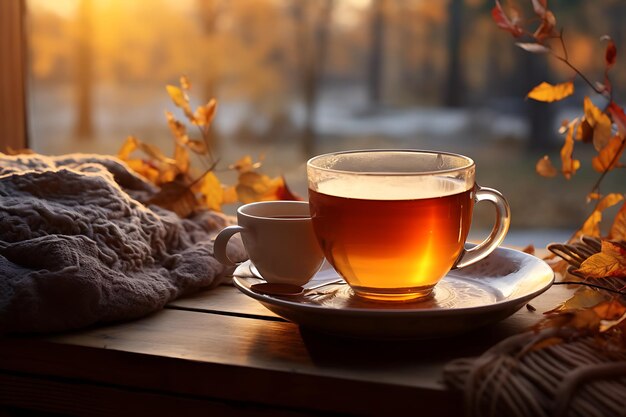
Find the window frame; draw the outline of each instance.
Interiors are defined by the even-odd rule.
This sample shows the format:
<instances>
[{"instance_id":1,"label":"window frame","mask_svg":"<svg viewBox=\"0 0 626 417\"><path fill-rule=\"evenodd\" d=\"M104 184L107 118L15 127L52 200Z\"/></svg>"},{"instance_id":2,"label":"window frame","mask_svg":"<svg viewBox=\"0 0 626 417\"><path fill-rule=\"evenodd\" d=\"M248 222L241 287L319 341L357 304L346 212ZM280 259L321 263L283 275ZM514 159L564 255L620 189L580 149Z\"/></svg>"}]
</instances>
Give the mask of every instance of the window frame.
<instances>
[{"instance_id":1,"label":"window frame","mask_svg":"<svg viewBox=\"0 0 626 417\"><path fill-rule=\"evenodd\" d=\"M26 13L25 0L11 0L9 1L0 1L0 152L5 152L10 149L22 149L28 147L28 138L26 103L26 62L25 23Z\"/></svg>"}]
</instances>

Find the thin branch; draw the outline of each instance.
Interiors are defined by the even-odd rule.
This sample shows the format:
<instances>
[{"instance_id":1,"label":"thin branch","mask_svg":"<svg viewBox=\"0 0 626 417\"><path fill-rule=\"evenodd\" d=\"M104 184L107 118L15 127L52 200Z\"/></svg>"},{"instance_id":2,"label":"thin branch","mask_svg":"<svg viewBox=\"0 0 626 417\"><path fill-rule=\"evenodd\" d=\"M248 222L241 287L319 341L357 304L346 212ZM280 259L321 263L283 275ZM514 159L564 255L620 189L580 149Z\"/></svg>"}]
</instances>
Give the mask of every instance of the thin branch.
<instances>
[{"instance_id":1,"label":"thin branch","mask_svg":"<svg viewBox=\"0 0 626 417\"><path fill-rule=\"evenodd\" d=\"M618 294L622 295L626 295L626 292L610 288L595 284L587 283L588 282L568 281L561 281L559 282L554 282L553 285L578 285L585 286L597 289L604 290L609 292Z\"/></svg>"},{"instance_id":2,"label":"thin branch","mask_svg":"<svg viewBox=\"0 0 626 417\"><path fill-rule=\"evenodd\" d=\"M219 162L219 158L218 160L214 161L212 165L201 175L197 178L190 184L189 184L188 188L192 188L195 185L210 172L213 171Z\"/></svg>"}]
</instances>

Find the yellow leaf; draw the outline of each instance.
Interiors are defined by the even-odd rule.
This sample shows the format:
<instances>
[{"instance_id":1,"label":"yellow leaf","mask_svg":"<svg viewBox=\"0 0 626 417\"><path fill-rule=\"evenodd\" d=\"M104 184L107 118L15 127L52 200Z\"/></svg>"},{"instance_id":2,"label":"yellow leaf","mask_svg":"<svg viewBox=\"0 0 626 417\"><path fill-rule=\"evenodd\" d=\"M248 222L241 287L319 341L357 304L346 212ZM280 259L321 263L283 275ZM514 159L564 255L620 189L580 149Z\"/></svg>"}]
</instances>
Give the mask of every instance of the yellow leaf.
<instances>
[{"instance_id":1,"label":"yellow leaf","mask_svg":"<svg viewBox=\"0 0 626 417\"><path fill-rule=\"evenodd\" d=\"M191 88L191 84L187 76L184 75L180 77L180 84L182 89L186 91L190 90Z\"/></svg>"},{"instance_id":2,"label":"yellow leaf","mask_svg":"<svg viewBox=\"0 0 626 417\"><path fill-rule=\"evenodd\" d=\"M218 211L221 211L221 207L224 201L224 192L221 183L217 177L213 172L208 172L201 181L199 190L202 195L203 201L207 208Z\"/></svg>"},{"instance_id":3,"label":"yellow leaf","mask_svg":"<svg viewBox=\"0 0 626 417\"><path fill-rule=\"evenodd\" d=\"M248 154L238 160L233 164L228 167L231 169L236 169L240 174L251 171L260 167L262 162L253 162L252 158Z\"/></svg>"},{"instance_id":4,"label":"yellow leaf","mask_svg":"<svg viewBox=\"0 0 626 417\"><path fill-rule=\"evenodd\" d=\"M574 126L571 126L568 130L564 144L560 152L561 160L562 163L561 170L563 174L566 179L570 179L573 174L579 169L580 165L580 161L572 158L573 151L574 147L574 141L573 136L574 130Z\"/></svg>"},{"instance_id":5,"label":"yellow leaf","mask_svg":"<svg viewBox=\"0 0 626 417\"><path fill-rule=\"evenodd\" d=\"M606 146L599 151L598 155L592 158L592 165L595 170L599 172L609 171L615 168L618 164L624 149L624 140L619 136L613 136Z\"/></svg>"},{"instance_id":6,"label":"yellow leaf","mask_svg":"<svg viewBox=\"0 0 626 417\"><path fill-rule=\"evenodd\" d=\"M171 85L167 85L166 88L168 94L175 105L183 110L187 118L193 121L193 115L189 103L189 99L183 90L178 87Z\"/></svg>"},{"instance_id":7,"label":"yellow leaf","mask_svg":"<svg viewBox=\"0 0 626 417\"><path fill-rule=\"evenodd\" d=\"M184 92L178 87L171 85L167 85L166 88L167 92L174 104L178 107L183 108L188 105L188 98Z\"/></svg>"},{"instance_id":8,"label":"yellow leaf","mask_svg":"<svg viewBox=\"0 0 626 417\"><path fill-rule=\"evenodd\" d=\"M540 175L544 177L553 177L557 175L557 169L555 168L547 155L546 155L538 161L536 165L536 172Z\"/></svg>"},{"instance_id":9,"label":"yellow leaf","mask_svg":"<svg viewBox=\"0 0 626 417\"><path fill-rule=\"evenodd\" d=\"M574 90L574 84L571 82L567 82L559 84L553 85L546 82L543 82L535 87L528 93L527 97L542 102L552 102L561 100L573 94Z\"/></svg>"},{"instance_id":10,"label":"yellow leaf","mask_svg":"<svg viewBox=\"0 0 626 417\"><path fill-rule=\"evenodd\" d=\"M123 160L127 160L132 152L137 149L138 145L138 141L136 137L129 135L126 139L122 146L118 152L118 157Z\"/></svg>"},{"instance_id":11,"label":"yellow leaf","mask_svg":"<svg viewBox=\"0 0 626 417\"><path fill-rule=\"evenodd\" d=\"M177 143L181 145L185 145L188 140L187 131L185 126L175 118L171 112L167 111L165 113L168 125Z\"/></svg>"},{"instance_id":12,"label":"yellow leaf","mask_svg":"<svg viewBox=\"0 0 626 417\"><path fill-rule=\"evenodd\" d=\"M176 167L180 173L187 174L189 171L190 165L189 154L186 148L175 143L174 158Z\"/></svg>"},{"instance_id":13,"label":"yellow leaf","mask_svg":"<svg viewBox=\"0 0 626 417\"><path fill-rule=\"evenodd\" d=\"M200 106L197 108L193 118L193 123L199 126L210 126L214 118L216 112L217 106L217 102L215 99L211 99L205 106Z\"/></svg>"},{"instance_id":14,"label":"yellow leaf","mask_svg":"<svg viewBox=\"0 0 626 417\"><path fill-rule=\"evenodd\" d=\"M146 143L139 143L138 145L140 149L144 152L150 157L160 162L165 163L171 165L175 165L175 160L171 159L173 158L166 157L158 147L154 145Z\"/></svg>"}]
</instances>

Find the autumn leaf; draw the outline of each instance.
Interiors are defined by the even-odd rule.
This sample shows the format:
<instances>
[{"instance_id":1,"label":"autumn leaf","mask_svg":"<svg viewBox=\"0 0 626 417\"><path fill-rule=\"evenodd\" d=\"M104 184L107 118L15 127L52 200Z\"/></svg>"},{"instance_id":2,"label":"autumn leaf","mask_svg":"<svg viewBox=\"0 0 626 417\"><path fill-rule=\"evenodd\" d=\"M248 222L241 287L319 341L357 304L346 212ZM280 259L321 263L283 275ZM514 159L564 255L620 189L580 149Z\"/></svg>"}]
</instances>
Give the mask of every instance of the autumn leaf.
<instances>
[{"instance_id":1,"label":"autumn leaf","mask_svg":"<svg viewBox=\"0 0 626 417\"><path fill-rule=\"evenodd\" d=\"M191 84L187 76L183 75L184 76L181 76L179 81L180 81L181 88L186 91L189 91L191 88Z\"/></svg>"},{"instance_id":2,"label":"autumn leaf","mask_svg":"<svg viewBox=\"0 0 626 417\"><path fill-rule=\"evenodd\" d=\"M575 233L575 237L584 236L600 237L601 233L600 228L600 224L602 220L602 212L608 208L617 204L623 200L624 196L618 193L612 193L607 195L601 200L600 200L591 214L586 220L581 228Z\"/></svg>"},{"instance_id":3,"label":"autumn leaf","mask_svg":"<svg viewBox=\"0 0 626 417\"><path fill-rule=\"evenodd\" d=\"M203 203L207 208L218 211L221 211L221 207L224 201L224 193L221 182L213 172L207 172L199 183L198 191L201 193Z\"/></svg>"},{"instance_id":4,"label":"autumn leaf","mask_svg":"<svg viewBox=\"0 0 626 417\"><path fill-rule=\"evenodd\" d=\"M251 156L247 155L238 160L228 168L237 170L240 174L258 169L261 165L261 162L254 162Z\"/></svg>"},{"instance_id":5,"label":"autumn leaf","mask_svg":"<svg viewBox=\"0 0 626 417\"><path fill-rule=\"evenodd\" d=\"M539 41L543 41L548 38L558 36L558 34L555 30L556 22L556 18L552 12L544 9L544 12L542 16L542 22L533 35L535 39Z\"/></svg>"},{"instance_id":6,"label":"autumn leaf","mask_svg":"<svg viewBox=\"0 0 626 417\"><path fill-rule=\"evenodd\" d=\"M561 100L573 94L574 92L574 87L573 82L569 82L553 85L547 82L543 82L535 87L528 93L527 97L542 102L552 102Z\"/></svg>"},{"instance_id":7,"label":"autumn leaf","mask_svg":"<svg viewBox=\"0 0 626 417\"><path fill-rule=\"evenodd\" d=\"M193 120L193 116L194 117L189 104L189 99L185 92L181 88L171 85L167 85L166 90L172 101L177 107L181 108L188 119Z\"/></svg>"},{"instance_id":8,"label":"autumn leaf","mask_svg":"<svg viewBox=\"0 0 626 417\"><path fill-rule=\"evenodd\" d=\"M292 192L288 186L285 178L282 176L282 185L277 188L275 192L275 196L277 200L300 201L304 200L300 196Z\"/></svg>"},{"instance_id":9,"label":"autumn leaf","mask_svg":"<svg viewBox=\"0 0 626 417\"><path fill-rule=\"evenodd\" d=\"M548 53L552 50L546 46L542 44L536 43L516 43L516 47L517 46L523 49L528 52L539 54L544 53Z\"/></svg>"},{"instance_id":10,"label":"autumn leaf","mask_svg":"<svg viewBox=\"0 0 626 417\"><path fill-rule=\"evenodd\" d=\"M194 194L184 182L178 179L173 180L173 181L162 184L160 191L149 199L145 204L153 204L174 212L179 216L184 218L190 215L194 210L196 206L196 198Z\"/></svg>"},{"instance_id":11,"label":"autumn leaf","mask_svg":"<svg viewBox=\"0 0 626 417\"><path fill-rule=\"evenodd\" d=\"M184 124L177 120L171 112L167 111L165 113L168 125L177 143L181 145L186 145L188 140L187 130Z\"/></svg>"},{"instance_id":12,"label":"autumn leaf","mask_svg":"<svg viewBox=\"0 0 626 417\"><path fill-rule=\"evenodd\" d=\"M499 1L495 0L495 5L491 11L492 17L497 26L506 31L510 33L515 37L521 37L524 33L523 29L519 26L517 24L519 20L519 16L515 10L512 10L512 18L510 19L505 13Z\"/></svg>"},{"instance_id":13,"label":"autumn leaf","mask_svg":"<svg viewBox=\"0 0 626 417\"><path fill-rule=\"evenodd\" d=\"M617 51L616 46L613 40L609 36L605 36L601 39L608 41L607 46L605 52L605 65L607 70L612 68L616 62Z\"/></svg>"},{"instance_id":14,"label":"autumn leaf","mask_svg":"<svg viewBox=\"0 0 626 417\"><path fill-rule=\"evenodd\" d=\"M576 237L583 236L600 237L600 223L602 219L602 214L599 210L594 210L586 220L581 228L575 235Z\"/></svg>"},{"instance_id":15,"label":"autumn leaf","mask_svg":"<svg viewBox=\"0 0 626 417\"><path fill-rule=\"evenodd\" d=\"M619 165L619 161L624 150L624 140L619 136L615 136L610 139L608 143L598 154L598 155L592 158L592 165L595 170L602 173L603 172L612 170Z\"/></svg>"},{"instance_id":16,"label":"autumn leaf","mask_svg":"<svg viewBox=\"0 0 626 417\"><path fill-rule=\"evenodd\" d=\"M214 118L217 108L217 103L215 99L211 99L207 104L203 106L199 106L194 114L193 123L199 126L210 126Z\"/></svg>"},{"instance_id":17,"label":"autumn leaf","mask_svg":"<svg viewBox=\"0 0 626 417\"><path fill-rule=\"evenodd\" d=\"M573 130L573 126L570 127L566 136L564 144L560 152L561 160L561 171L566 179L570 179L580 167L580 161L572 158L573 151L574 147Z\"/></svg>"},{"instance_id":18,"label":"autumn leaf","mask_svg":"<svg viewBox=\"0 0 626 417\"><path fill-rule=\"evenodd\" d=\"M556 307L544 313L545 315L561 312L590 308L595 306L604 301L608 301L609 297L606 293L586 286L580 286L570 298L556 306Z\"/></svg>"},{"instance_id":19,"label":"autumn leaf","mask_svg":"<svg viewBox=\"0 0 626 417\"><path fill-rule=\"evenodd\" d=\"M594 278L621 277L626 277L626 250L623 246L611 241L603 240L601 252L593 255L586 259L575 272L579 273L585 277Z\"/></svg>"},{"instance_id":20,"label":"autumn leaf","mask_svg":"<svg viewBox=\"0 0 626 417\"><path fill-rule=\"evenodd\" d=\"M612 100L607 109L612 118L614 123L616 123L619 132L621 137L626 137L626 115L623 109L614 102Z\"/></svg>"},{"instance_id":21,"label":"autumn leaf","mask_svg":"<svg viewBox=\"0 0 626 417\"><path fill-rule=\"evenodd\" d=\"M585 97L583 107L585 115L585 120L593 130L593 141L595 149L599 151L607 145L612 134L612 123L608 115L603 112L597 107L593 103L589 97Z\"/></svg>"},{"instance_id":22,"label":"autumn leaf","mask_svg":"<svg viewBox=\"0 0 626 417\"><path fill-rule=\"evenodd\" d=\"M547 155L546 155L538 161L536 165L536 172L540 175L544 177L552 177L556 176L558 172Z\"/></svg>"},{"instance_id":23,"label":"autumn leaf","mask_svg":"<svg viewBox=\"0 0 626 417\"><path fill-rule=\"evenodd\" d=\"M173 102L177 107L183 108L188 105L188 97L181 88L171 85L167 85L166 90L168 94Z\"/></svg>"},{"instance_id":24,"label":"autumn leaf","mask_svg":"<svg viewBox=\"0 0 626 417\"><path fill-rule=\"evenodd\" d=\"M136 137L132 135L128 136L118 152L117 157L125 161L129 159L130 154L137 149L138 145L138 141Z\"/></svg>"},{"instance_id":25,"label":"autumn leaf","mask_svg":"<svg viewBox=\"0 0 626 417\"><path fill-rule=\"evenodd\" d=\"M179 172L179 173L186 174L190 171L190 161L189 154L186 148L176 143L175 146L174 155L175 165Z\"/></svg>"},{"instance_id":26,"label":"autumn leaf","mask_svg":"<svg viewBox=\"0 0 626 417\"><path fill-rule=\"evenodd\" d=\"M615 240L626 241L626 203L624 203L618 212L615 217L609 233L609 238Z\"/></svg>"},{"instance_id":27,"label":"autumn leaf","mask_svg":"<svg viewBox=\"0 0 626 417\"><path fill-rule=\"evenodd\" d=\"M607 195L597 204L596 210L601 212L607 209L608 208L613 206L624 200L624 195L619 193L611 193Z\"/></svg>"}]
</instances>

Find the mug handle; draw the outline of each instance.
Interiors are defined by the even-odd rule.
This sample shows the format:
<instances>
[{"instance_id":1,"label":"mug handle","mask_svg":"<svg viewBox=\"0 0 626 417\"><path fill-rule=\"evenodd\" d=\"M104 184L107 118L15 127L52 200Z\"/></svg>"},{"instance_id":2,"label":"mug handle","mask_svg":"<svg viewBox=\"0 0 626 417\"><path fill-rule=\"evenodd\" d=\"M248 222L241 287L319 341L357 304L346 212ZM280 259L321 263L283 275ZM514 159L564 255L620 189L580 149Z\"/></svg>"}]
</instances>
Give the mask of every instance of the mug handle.
<instances>
[{"instance_id":1,"label":"mug handle","mask_svg":"<svg viewBox=\"0 0 626 417\"><path fill-rule=\"evenodd\" d=\"M228 242L234 234L242 232L245 229L242 227L237 225L233 225L225 228L221 230L215 239L213 248L214 252L214 257L221 263L228 266L236 266L240 264L232 261L228 256L226 252Z\"/></svg>"},{"instance_id":2,"label":"mug handle","mask_svg":"<svg viewBox=\"0 0 626 417\"><path fill-rule=\"evenodd\" d=\"M474 200L477 203L481 201L488 201L494 204L496 211L496 221L490 235L482 242L476 246L470 249L463 249L453 269L463 268L483 259L491 253L504 239L510 224L510 208L507 201L500 192L494 189L481 187L477 185L477 189Z\"/></svg>"}]
</instances>

